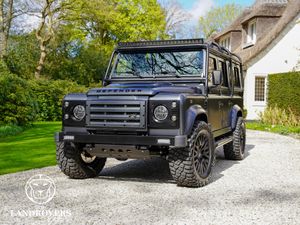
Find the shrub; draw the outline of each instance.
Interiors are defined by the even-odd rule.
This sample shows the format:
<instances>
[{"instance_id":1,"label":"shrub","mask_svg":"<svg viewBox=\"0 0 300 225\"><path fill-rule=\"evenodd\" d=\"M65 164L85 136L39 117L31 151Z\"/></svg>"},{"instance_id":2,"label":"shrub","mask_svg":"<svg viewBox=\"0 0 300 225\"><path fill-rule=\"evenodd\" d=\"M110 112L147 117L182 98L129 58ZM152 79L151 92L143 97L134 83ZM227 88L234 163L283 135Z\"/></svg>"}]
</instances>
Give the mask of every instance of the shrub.
<instances>
[{"instance_id":1,"label":"shrub","mask_svg":"<svg viewBox=\"0 0 300 225\"><path fill-rule=\"evenodd\" d=\"M0 73L0 124L7 124L24 125L29 123L35 119L36 113L36 103L33 94L27 81L15 75L10 73L6 70L2 70Z\"/></svg>"},{"instance_id":2,"label":"shrub","mask_svg":"<svg viewBox=\"0 0 300 225\"><path fill-rule=\"evenodd\" d=\"M24 129L24 127L22 127L15 125L3 125L5 126L0 126L0 138L3 137L7 136L14 135L21 133Z\"/></svg>"},{"instance_id":3,"label":"shrub","mask_svg":"<svg viewBox=\"0 0 300 225\"><path fill-rule=\"evenodd\" d=\"M275 107L268 106L260 115L260 119L262 123L267 124L274 125L293 126L293 127L300 126L300 121L298 117L299 116L296 116L294 112L289 108L287 110L279 108L280 107L274 106Z\"/></svg>"},{"instance_id":4,"label":"shrub","mask_svg":"<svg viewBox=\"0 0 300 225\"><path fill-rule=\"evenodd\" d=\"M61 103L64 96L69 93L80 92L86 92L87 88L83 86L81 86L74 82L63 80L54 80L56 81L50 80L43 79L39 80L34 80L30 81L30 84L35 96L38 105L37 118L38 121L61 121Z\"/></svg>"},{"instance_id":5,"label":"shrub","mask_svg":"<svg viewBox=\"0 0 300 225\"><path fill-rule=\"evenodd\" d=\"M275 107L289 111L292 111L295 115L300 116L300 93L299 89L300 85L300 71L296 72L293 72L269 75L268 80L268 106L272 108Z\"/></svg>"}]
</instances>

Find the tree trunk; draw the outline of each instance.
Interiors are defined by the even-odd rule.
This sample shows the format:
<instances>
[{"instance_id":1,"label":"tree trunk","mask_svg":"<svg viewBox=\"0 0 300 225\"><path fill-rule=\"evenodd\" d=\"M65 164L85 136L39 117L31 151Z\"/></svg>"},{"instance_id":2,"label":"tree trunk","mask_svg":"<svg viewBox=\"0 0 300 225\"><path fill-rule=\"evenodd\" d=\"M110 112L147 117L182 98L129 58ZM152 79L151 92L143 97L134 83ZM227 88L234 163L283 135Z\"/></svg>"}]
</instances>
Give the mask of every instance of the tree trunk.
<instances>
[{"instance_id":1,"label":"tree trunk","mask_svg":"<svg viewBox=\"0 0 300 225\"><path fill-rule=\"evenodd\" d=\"M14 0L8 0L8 7L6 12L4 12L4 0L0 0L0 60L1 60L7 55L8 41L11 24L13 17L13 4Z\"/></svg>"},{"instance_id":2,"label":"tree trunk","mask_svg":"<svg viewBox=\"0 0 300 225\"><path fill-rule=\"evenodd\" d=\"M40 46L40 58L37 66L35 72L35 78L38 79L40 78L41 72L44 66L47 54L46 47L43 43Z\"/></svg>"},{"instance_id":3,"label":"tree trunk","mask_svg":"<svg viewBox=\"0 0 300 225\"><path fill-rule=\"evenodd\" d=\"M5 31L4 26L5 28L4 23L4 0L0 0L0 60L2 60L5 54L4 51L5 53Z\"/></svg>"},{"instance_id":4,"label":"tree trunk","mask_svg":"<svg viewBox=\"0 0 300 225\"><path fill-rule=\"evenodd\" d=\"M44 66L47 54L47 46L52 38L54 34L53 27L53 14L51 10L51 5L52 5L54 1L52 0L46 0L43 8L41 14L41 21L39 26L37 30L36 31L36 37L39 42L40 48L40 56L39 61L36 67L35 74L35 79L39 79L41 75L41 72Z\"/></svg>"}]
</instances>

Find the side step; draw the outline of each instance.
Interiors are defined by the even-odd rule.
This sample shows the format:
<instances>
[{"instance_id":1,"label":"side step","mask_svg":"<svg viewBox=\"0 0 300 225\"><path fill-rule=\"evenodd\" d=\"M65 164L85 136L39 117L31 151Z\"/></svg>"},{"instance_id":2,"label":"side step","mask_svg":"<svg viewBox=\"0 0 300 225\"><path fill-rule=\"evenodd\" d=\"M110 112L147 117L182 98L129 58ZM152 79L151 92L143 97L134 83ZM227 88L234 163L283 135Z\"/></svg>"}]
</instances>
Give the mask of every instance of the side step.
<instances>
[{"instance_id":1,"label":"side step","mask_svg":"<svg viewBox=\"0 0 300 225\"><path fill-rule=\"evenodd\" d=\"M216 142L215 144L217 145L215 146L216 148L222 146L231 142L232 140L233 142L233 136L228 136L230 137L226 137L221 139L217 141Z\"/></svg>"}]
</instances>

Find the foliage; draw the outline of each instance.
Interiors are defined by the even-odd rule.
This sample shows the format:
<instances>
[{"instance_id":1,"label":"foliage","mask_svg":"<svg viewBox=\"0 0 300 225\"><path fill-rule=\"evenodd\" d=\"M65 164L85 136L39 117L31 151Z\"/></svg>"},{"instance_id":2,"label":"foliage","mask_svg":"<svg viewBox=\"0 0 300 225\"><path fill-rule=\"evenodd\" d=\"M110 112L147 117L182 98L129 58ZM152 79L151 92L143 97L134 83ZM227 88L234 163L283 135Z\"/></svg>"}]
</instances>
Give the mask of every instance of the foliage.
<instances>
[{"instance_id":1,"label":"foliage","mask_svg":"<svg viewBox=\"0 0 300 225\"><path fill-rule=\"evenodd\" d=\"M45 66L44 71L45 74L48 74L51 79L68 79L84 85L88 86L92 83L99 82L102 78L105 73L112 49L111 48L108 52L105 46L96 46L91 43L87 44L79 40L75 41L70 39L72 38L66 27L62 27L60 34L57 38L56 46L52 46L51 50L49 51L48 58L48 62Z\"/></svg>"},{"instance_id":2,"label":"foliage","mask_svg":"<svg viewBox=\"0 0 300 225\"><path fill-rule=\"evenodd\" d=\"M45 62L42 67L42 77L50 79L65 79L73 81L83 85L88 86L92 83L98 83L102 78L105 73L111 53L117 42L122 41L150 40L166 37L165 32L166 26L165 17L165 13L156 0L115 0L111 1L107 0L97 0L93 1L83 0L67 0L63 2L63 9L57 15L52 32L54 32L53 37L47 44ZM37 61L39 61L41 49L33 31L26 33L15 30L10 39L6 63L12 72L23 78L32 79L36 69ZM39 14L42 8L43 1L34 0L34 10Z\"/></svg>"},{"instance_id":3,"label":"foliage","mask_svg":"<svg viewBox=\"0 0 300 225\"><path fill-rule=\"evenodd\" d=\"M6 62L11 72L16 74L20 77L27 79L33 78L34 72L36 65L36 63L39 57L39 49L38 44L34 35L34 33L29 33L27 34L11 35L10 39L9 44L8 54L6 58Z\"/></svg>"},{"instance_id":4,"label":"foliage","mask_svg":"<svg viewBox=\"0 0 300 225\"><path fill-rule=\"evenodd\" d=\"M53 137L54 132L61 131L61 122L37 122L39 123L34 123L32 127L27 129L20 134L13 136L9 136L4 138L0 138L0 150L1 154L0 161L0 174L12 173L14 172L32 169L35 168L39 168L56 164L55 155L55 143Z\"/></svg>"},{"instance_id":5,"label":"foliage","mask_svg":"<svg viewBox=\"0 0 300 225\"><path fill-rule=\"evenodd\" d=\"M276 125L296 126L300 126L300 122L299 118L295 115L291 109L289 107L287 110L279 108L280 107L275 106L273 107L269 106L263 111L265 112L260 113L260 120L262 123Z\"/></svg>"},{"instance_id":6,"label":"foliage","mask_svg":"<svg viewBox=\"0 0 300 225\"><path fill-rule=\"evenodd\" d=\"M299 89L300 85L300 71L296 72L293 72L277 74L272 74L268 76L268 107L277 107L281 109L285 109L293 112L299 119L300 115L300 93Z\"/></svg>"},{"instance_id":7,"label":"foliage","mask_svg":"<svg viewBox=\"0 0 300 225\"><path fill-rule=\"evenodd\" d=\"M0 138L3 137L14 135L21 133L24 129L25 128L20 126L14 125L3 125L5 126L0 126Z\"/></svg>"},{"instance_id":8,"label":"foliage","mask_svg":"<svg viewBox=\"0 0 300 225\"><path fill-rule=\"evenodd\" d=\"M36 99L38 107L36 119L38 121L61 121L61 103L64 96L69 93L80 92L84 92L88 89L86 87L78 85L77 83L65 80L58 80L52 81L54 80L39 79L41 80L31 80L30 85L32 89Z\"/></svg>"},{"instance_id":9,"label":"foliage","mask_svg":"<svg viewBox=\"0 0 300 225\"><path fill-rule=\"evenodd\" d=\"M36 106L33 94L31 90L27 81L15 75L8 72L2 71L0 75L0 124L10 124L23 125L29 123L35 119L36 113Z\"/></svg>"},{"instance_id":10,"label":"foliage","mask_svg":"<svg viewBox=\"0 0 300 225\"><path fill-rule=\"evenodd\" d=\"M61 102L64 95L74 92L85 92L88 88L79 85L75 82L64 80L46 80L48 79L32 80L27 81L15 75L10 73L2 68L0 75L0 87L1 85L0 94L0 125L10 124L23 126L36 120L43 121L61 120ZM0 69L4 63L0 64ZM2 128L6 130L11 128Z\"/></svg>"},{"instance_id":11,"label":"foliage","mask_svg":"<svg viewBox=\"0 0 300 225\"><path fill-rule=\"evenodd\" d=\"M69 21L73 34L73 39L77 40L80 38L84 41L95 41L96 45L113 45L117 42L122 41L133 41L147 39L155 39L164 37L165 25L165 14L156 0L97 0L93 1L85 0L70 0L70 9L66 12L65 21Z\"/></svg>"},{"instance_id":12,"label":"foliage","mask_svg":"<svg viewBox=\"0 0 300 225\"><path fill-rule=\"evenodd\" d=\"M200 29L202 32L205 38L209 38L213 33L216 33L221 31L232 23L234 19L238 17L242 11L242 7L239 5L233 3L231 4L227 4L223 6L213 8L204 15L204 16L200 17L199 22Z\"/></svg>"}]
</instances>

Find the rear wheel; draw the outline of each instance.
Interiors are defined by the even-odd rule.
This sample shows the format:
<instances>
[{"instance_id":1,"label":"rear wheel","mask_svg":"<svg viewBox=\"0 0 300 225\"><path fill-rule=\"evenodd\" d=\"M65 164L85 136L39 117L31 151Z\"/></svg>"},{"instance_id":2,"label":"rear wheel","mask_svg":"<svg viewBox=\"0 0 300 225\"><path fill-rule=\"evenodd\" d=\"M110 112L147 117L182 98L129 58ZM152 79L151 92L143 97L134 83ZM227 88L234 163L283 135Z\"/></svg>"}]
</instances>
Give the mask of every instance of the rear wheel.
<instances>
[{"instance_id":1,"label":"rear wheel","mask_svg":"<svg viewBox=\"0 0 300 225\"><path fill-rule=\"evenodd\" d=\"M245 153L246 133L245 125L244 121L242 117L239 117L237 121L236 127L233 133L233 141L225 145L224 146L224 154L226 159L233 160L240 160L244 159Z\"/></svg>"},{"instance_id":2,"label":"rear wheel","mask_svg":"<svg viewBox=\"0 0 300 225\"><path fill-rule=\"evenodd\" d=\"M57 142L57 146L56 155L57 162L62 172L71 178L80 179L95 177L100 173L104 166L107 158L97 158L99 157L89 155L87 152L83 151L81 147L72 143Z\"/></svg>"},{"instance_id":3,"label":"rear wheel","mask_svg":"<svg viewBox=\"0 0 300 225\"><path fill-rule=\"evenodd\" d=\"M192 134L188 142L188 147L177 149L179 148L170 149L169 154L169 163L170 171L174 179L179 186L196 187L200 187L206 185L209 181L211 175L211 171L215 158L215 151L212 132L206 122L198 121L194 126Z\"/></svg>"}]
</instances>

